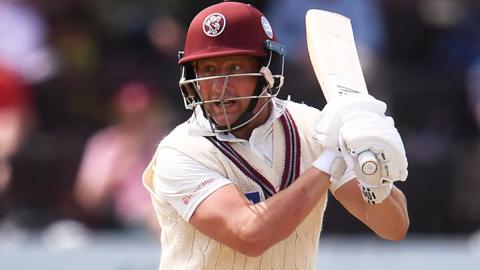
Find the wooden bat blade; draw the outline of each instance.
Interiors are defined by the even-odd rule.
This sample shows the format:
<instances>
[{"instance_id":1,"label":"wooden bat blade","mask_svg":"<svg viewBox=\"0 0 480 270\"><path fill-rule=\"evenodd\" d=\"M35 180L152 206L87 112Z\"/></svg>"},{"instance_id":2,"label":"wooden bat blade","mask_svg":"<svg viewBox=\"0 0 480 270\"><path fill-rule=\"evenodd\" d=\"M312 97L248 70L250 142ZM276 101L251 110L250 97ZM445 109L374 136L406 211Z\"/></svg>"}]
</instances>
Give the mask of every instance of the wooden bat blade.
<instances>
[{"instance_id":1,"label":"wooden bat blade","mask_svg":"<svg viewBox=\"0 0 480 270\"><path fill-rule=\"evenodd\" d=\"M317 78L319 82L327 102L341 95L355 93L368 93L368 92L355 45L350 19L341 15L331 12L314 9L310 9L306 15L306 33L309 56Z\"/></svg>"},{"instance_id":2,"label":"wooden bat blade","mask_svg":"<svg viewBox=\"0 0 480 270\"><path fill-rule=\"evenodd\" d=\"M306 33L308 50L311 62L327 102L331 102L334 99L343 95L358 94L367 94L368 91L361 67L355 44L352 26L349 18L343 16L335 13L321 10L312 9L307 11L306 18ZM369 151L365 151L359 155L359 161L363 173L367 176L373 175L378 170L378 162L374 154Z\"/></svg>"}]
</instances>

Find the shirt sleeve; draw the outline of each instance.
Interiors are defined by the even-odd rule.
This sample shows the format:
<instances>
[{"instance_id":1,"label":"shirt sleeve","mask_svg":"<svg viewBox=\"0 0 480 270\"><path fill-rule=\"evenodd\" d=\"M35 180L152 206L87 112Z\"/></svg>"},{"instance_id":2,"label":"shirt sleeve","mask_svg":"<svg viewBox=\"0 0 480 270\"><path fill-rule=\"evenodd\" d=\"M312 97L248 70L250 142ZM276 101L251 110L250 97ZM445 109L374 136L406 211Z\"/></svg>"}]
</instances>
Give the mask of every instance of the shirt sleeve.
<instances>
[{"instance_id":1,"label":"shirt sleeve","mask_svg":"<svg viewBox=\"0 0 480 270\"><path fill-rule=\"evenodd\" d=\"M188 222L195 210L201 202L211 194L219 189L219 188L229 184L234 184L230 180L224 177L219 173L208 168L197 161L177 150L170 148L163 148L157 152L156 163L154 174L154 185L155 193L163 200L168 203Z\"/></svg>"}]
</instances>

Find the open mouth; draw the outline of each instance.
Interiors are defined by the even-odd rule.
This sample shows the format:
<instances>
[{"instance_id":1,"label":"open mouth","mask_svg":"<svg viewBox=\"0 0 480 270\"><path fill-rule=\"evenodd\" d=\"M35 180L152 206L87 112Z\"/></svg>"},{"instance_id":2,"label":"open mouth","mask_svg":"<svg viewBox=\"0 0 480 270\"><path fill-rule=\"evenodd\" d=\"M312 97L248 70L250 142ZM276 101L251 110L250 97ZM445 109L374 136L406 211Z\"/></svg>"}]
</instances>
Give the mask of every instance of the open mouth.
<instances>
[{"instance_id":1,"label":"open mouth","mask_svg":"<svg viewBox=\"0 0 480 270\"><path fill-rule=\"evenodd\" d=\"M223 101L223 103L219 101L214 103L216 105L214 106L221 107L225 107L225 108L233 106L236 102L237 101Z\"/></svg>"}]
</instances>

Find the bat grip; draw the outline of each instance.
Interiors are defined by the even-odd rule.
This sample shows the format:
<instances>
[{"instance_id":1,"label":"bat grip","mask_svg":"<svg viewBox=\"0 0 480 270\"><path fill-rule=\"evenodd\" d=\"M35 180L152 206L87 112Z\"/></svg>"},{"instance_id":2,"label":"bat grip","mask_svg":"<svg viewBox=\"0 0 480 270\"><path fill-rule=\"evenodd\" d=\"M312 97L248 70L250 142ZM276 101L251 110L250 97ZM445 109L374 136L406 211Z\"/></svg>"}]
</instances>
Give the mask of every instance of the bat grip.
<instances>
[{"instance_id":1,"label":"bat grip","mask_svg":"<svg viewBox=\"0 0 480 270\"><path fill-rule=\"evenodd\" d=\"M377 171L378 167L378 162L376 158L375 154L370 151L367 150L359 154L358 159L360 167L362 171L365 175L372 175Z\"/></svg>"}]
</instances>

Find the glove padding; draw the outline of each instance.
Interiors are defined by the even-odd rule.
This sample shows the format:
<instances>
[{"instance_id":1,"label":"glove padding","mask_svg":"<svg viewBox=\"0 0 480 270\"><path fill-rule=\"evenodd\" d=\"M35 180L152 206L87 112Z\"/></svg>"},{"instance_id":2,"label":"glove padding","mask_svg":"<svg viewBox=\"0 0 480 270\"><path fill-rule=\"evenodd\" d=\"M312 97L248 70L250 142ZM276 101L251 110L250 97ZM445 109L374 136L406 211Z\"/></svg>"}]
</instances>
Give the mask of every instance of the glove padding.
<instances>
[{"instance_id":1,"label":"glove padding","mask_svg":"<svg viewBox=\"0 0 480 270\"><path fill-rule=\"evenodd\" d=\"M347 165L343 176L336 175L331 177L333 191L353 178L353 170L359 180L363 198L370 203L381 203L389 194L394 181L404 181L408 175L405 151L402 141L390 117L385 117L386 104L369 95L348 95L341 97L326 105L322 111L322 115L315 128L314 140L318 142L322 148L334 150L340 148ZM364 175L358 165L358 155L365 151L371 151L376 157L380 168L373 175ZM323 171L328 170L324 167Z\"/></svg>"},{"instance_id":2,"label":"glove padding","mask_svg":"<svg viewBox=\"0 0 480 270\"><path fill-rule=\"evenodd\" d=\"M369 176L365 175L361 172L360 166L355 166L355 172L360 181L371 187L376 187L380 186L386 182L405 181L407 177L408 173L407 169L408 165L404 146L398 130L394 127L394 123L392 117L386 117L370 112L358 112L344 116L344 123L340 130L340 145L343 152L347 152L358 159L359 154L365 151L370 151L376 156L380 169L374 174Z\"/></svg>"},{"instance_id":3,"label":"glove padding","mask_svg":"<svg viewBox=\"0 0 480 270\"><path fill-rule=\"evenodd\" d=\"M393 183L387 182L379 186L374 186L372 187L364 184L360 182L359 186L361 191L362 196L364 200L365 201L370 204L379 204L383 202L389 195L390 194L393 187Z\"/></svg>"},{"instance_id":4,"label":"glove padding","mask_svg":"<svg viewBox=\"0 0 480 270\"><path fill-rule=\"evenodd\" d=\"M360 111L366 111L383 116L386 109L386 104L369 95L360 94L344 95L327 104L322 111L322 114L315 127L314 139L320 146L324 152L330 151L331 153L335 152L337 157L340 155L339 136L341 127L343 123L343 118L350 114ZM328 162L327 155L322 155L314 162L313 166L331 175L331 183L330 190L333 192L345 183L355 177L354 172L355 163L353 157L342 155L347 165L342 176L338 174L339 169L335 170L332 166L335 164Z\"/></svg>"},{"instance_id":5,"label":"glove padding","mask_svg":"<svg viewBox=\"0 0 480 270\"><path fill-rule=\"evenodd\" d=\"M340 128L344 122L343 118L351 114L354 114L358 111L365 111L384 116L387 106L384 102L380 101L369 95L359 94L353 94L342 96L327 104L322 110L322 114L315 127L314 140L318 142L324 149L333 148L339 149L338 141Z\"/></svg>"},{"instance_id":6,"label":"glove padding","mask_svg":"<svg viewBox=\"0 0 480 270\"><path fill-rule=\"evenodd\" d=\"M352 168L359 181L359 186L361 193L362 197L364 201L370 204L379 204L383 202L389 195L393 187L393 182L383 181L381 174L381 169L377 169L375 173L371 175L366 175L362 173L359 169L360 166L358 158L354 158L347 150L345 144L340 144L342 150L342 154L347 165L347 168Z\"/></svg>"}]
</instances>

